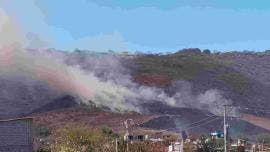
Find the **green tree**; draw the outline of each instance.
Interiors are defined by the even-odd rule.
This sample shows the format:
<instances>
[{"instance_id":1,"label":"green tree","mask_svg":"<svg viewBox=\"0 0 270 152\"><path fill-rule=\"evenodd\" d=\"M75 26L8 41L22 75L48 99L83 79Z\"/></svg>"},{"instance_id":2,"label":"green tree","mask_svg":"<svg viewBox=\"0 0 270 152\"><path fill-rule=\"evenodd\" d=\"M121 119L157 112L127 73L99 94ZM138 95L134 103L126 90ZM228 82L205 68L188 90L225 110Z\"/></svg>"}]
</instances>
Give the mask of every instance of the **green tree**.
<instances>
[{"instance_id":1,"label":"green tree","mask_svg":"<svg viewBox=\"0 0 270 152\"><path fill-rule=\"evenodd\" d=\"M220 152L224 151L224 148L223 139L213 139L210 137L202 136L200 140L201 142L197 149L198 152Z\"/></svg>"}]
</instances>

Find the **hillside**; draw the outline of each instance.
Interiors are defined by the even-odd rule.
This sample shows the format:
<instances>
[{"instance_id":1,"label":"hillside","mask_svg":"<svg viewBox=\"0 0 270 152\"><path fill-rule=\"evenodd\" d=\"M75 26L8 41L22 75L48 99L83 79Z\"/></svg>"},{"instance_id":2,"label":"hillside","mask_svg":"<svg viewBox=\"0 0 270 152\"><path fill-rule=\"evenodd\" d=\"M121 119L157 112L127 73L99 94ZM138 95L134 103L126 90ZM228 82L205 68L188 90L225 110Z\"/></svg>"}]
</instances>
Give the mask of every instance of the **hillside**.
<instances>
[{"instance_id":1,"label":"hillside","mask_svg":"<svg viewBox=\"0 0 270 152\"><path fill-rule=\"evenodd\" d=\"M257 109L269 109L270 88L269 77L270 72L269 53L232 52L226 53L219 53L201 52L197 49L185 49L175 53L163 55L153 54L141 54L135 55L112 53L99 53L84 51L65 52L54 50L48 50L42 51L30 50L22 58L18 58L20 64L13 64L13 71L5 73L8 69L0 69L1 74L0 79L1 86L0 97L1 110L0 115L2 119L13 117L34 116L36 123L52 128L73 122L87 123L94 126L108 125L114 128L122 128L120 122L129 117L140 120L140 128L159 129L177 132L184 130L191 134L199 134L222 129L222 120L223 104L229 104L233 106L229 116L241 116L246 114L250 116L231 121L231 131L236 130L241 135L252 136L264 132L269 132L269 127L259 121L253 121L253 118L264 118L268 121L269 113L265 110L253 110ZM97 118L94 110L83 114L79 111L74 112L67 109L82 107L98 108L99 112ZM213 122L195 126L190 130L188 125L209 118ZM33 56L40 61L30 62L24 59ZM130 110L141 114L134 116L129 114ZM88 123L91 118L97 124ZM46 124L42 123L43 119ZM46 113L51 111L54 113Z\"/></svg>"},{"instance_id":2,"label":"hillside","mask_svg":"<svg viewBox=\"0 0 270 152\"><path fill-rule=\"evenodd\" d=\"M270 54L268 53L237 52L221 53L207 54L194 49L185 49L174 54L162 55L149 55L139 56L136 60L138 70L135 73L135 77L139 77L143 78L144 75L158 75L172 84L176 83L178 81L186 81L192 84L191 91L195 94L199 94L211 89L216 89L220 91L223 97L227 100L229 100L234 107L239 113L236 115L240 116L244 113L251 114L254 116L269 117L269 112L266 110L269 109L269 97L270 86L268 81L270 68ZM169 93L174 94L180 90L173 89L165 83L161 85L159 80L157 83L155 78L151 79L147 79L147 83L137 78L134 80L143 85L151 84L151 86L161 87ZM253 121L251 117L243 117L243 123L247 121L246 127L250 136L255 128L247 124L251 123L260 127L265 126L258 121ZM177 113L170 109L170 110L158 110L158 114L167 111L166 114L181 114L181 108ZM195 115L191 112L187 112L184 117L187 118L189 114ZM203 112L199 114L195 114L197 118L201 117ZM241 122L235 122L231 125L233 129L235 124L239 124ZM190 118L187 120L193 120L195 123L196 118ZM254 110L255 109L265 109L263 110ZM209 124L206 128L210 129ZM269 128L266 126L262 128ZM248 110L247 108L252 109L252 110ZM191 89L187 87L186 89Z\"/></svg>"},{"instance_id":3,"label":"hillside","mask_svg":"<svg viewBox=\"0 0 270 152\"><path fill-rule=\"evenodd\" d=\"M136 61L138 68L135 73L136 77L142 77L145 75L158 75L170 83L181 80L184 80L192 83L192 90L196 93L204 92L209 89L217 89L221 91L224 97L232 101L234 106L249 106L265 108L269 107L269 96L268 94L270 85L268 83L270 63L269 64L270 57L269 53L245 53L238 52L209 54L194 52L190 48L190 53L186 50L173 54L165 55L147 55L138 57ZM155 82L157 87L163 86L153 78L151 82L147 82L153 85ZM137 81L142 84L147 85L144 81ZM140 80L139 78L134 80Z\"/></svg>"}]
</instances>

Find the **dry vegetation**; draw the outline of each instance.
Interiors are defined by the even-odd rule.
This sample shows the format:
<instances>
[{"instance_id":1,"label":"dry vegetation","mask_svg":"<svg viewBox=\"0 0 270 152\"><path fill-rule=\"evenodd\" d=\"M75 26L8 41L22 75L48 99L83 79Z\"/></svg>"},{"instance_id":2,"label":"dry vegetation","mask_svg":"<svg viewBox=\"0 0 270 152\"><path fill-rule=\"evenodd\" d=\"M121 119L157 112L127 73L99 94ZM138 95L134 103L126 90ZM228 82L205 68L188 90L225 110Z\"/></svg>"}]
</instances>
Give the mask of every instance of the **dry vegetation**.
<instances>
[{"instance_id":1,"label":"dry vegetation","mask_svg":"<svg viewBox=\"0 0 270 152\"><path fill-rule=\"evenodd\" d=\"M119 143L120 152L126 152L126 144L123 140L123 134L125 131L123 121L129 118L132 118L136 124L133 128L136 133L152 135L160 131L140 127L140 124L159 116L156 115L143 115L136 113L125 113L125 114L100 111L90 111L86 109L81 109L76 108L72 109L69 109L39 114L34 116L35 150L40 149L40 152L73 152L77 151L84 152L108 152L112 151L115 152L115 140L118 139ZM169 136L164 143L143 142L137 141L129 145L129 152L165 152L167 147L170 142L176 139ZM167 132L167 135L172 133Z\"/></svg>"},{"instance_id":2,"label":"dry vegetation","mask_svg":"<svg viewBox=\"0 0 270 152\"><path fill-rule=\"evenodd\" d=\"M137 126L138 126L143 123L152 119L160 116L156 115L144 115L133 112L127 113L117 113L101 111L91 111L90 109L76 108L70 108L72 109L67 109L58 111L54 111L45 113L38 114L33 116L34 120L34 123L37 125L46 126L47 128L54 129L60 128L69 124L83 124L90 127L94 127L107 126L113 129L114 132L121 133L125 130L123 123L126 119L133 119Z\"/></svg>"},{"instance_id":3,"label":"dry vegetation","mask_svg":"<svg viewBox=\"0 0 270 152\"><path fill-rule=\"evenodd\" d=\"M233 57L229 55L223 54L225 55L212 54L208 54L200 52L196 50L190 49L178 52L174 54L162 55L145 55L139 56L136 60L138 67L136 74L136 79L139 83L152 86L156 83L156 86L165 86L170 85L171 81L178 80L192 80L196 78L201 72L215 71L216 75L214 78L215 79L223 81L231 87L236 90L241 91L245 90L249 84L249 79L242 74L234 70L229 68L233 63Z\"/></svg>"},{"instance_id":4,"label":"dry vegetation","mask_svg":"<svg viewBox=\"0 0 270 152\"><path fill-rule=\"evenodd\" d=\"M37 152L116 152L116 144L117 146L118 152L126 152L128 147L128 152L166 152L168 145L165 143L169 143L172 139L168 139L168 142L162 142L140 141L136 141L128 143L122 139L124 138L118 134L115 134L111 129L106 127L98 128L94 128L76 124L78 125L68 125L62 128L57 129L52 131L47 141L48 144L39 145Z\"/></svg>"}]
</instances>

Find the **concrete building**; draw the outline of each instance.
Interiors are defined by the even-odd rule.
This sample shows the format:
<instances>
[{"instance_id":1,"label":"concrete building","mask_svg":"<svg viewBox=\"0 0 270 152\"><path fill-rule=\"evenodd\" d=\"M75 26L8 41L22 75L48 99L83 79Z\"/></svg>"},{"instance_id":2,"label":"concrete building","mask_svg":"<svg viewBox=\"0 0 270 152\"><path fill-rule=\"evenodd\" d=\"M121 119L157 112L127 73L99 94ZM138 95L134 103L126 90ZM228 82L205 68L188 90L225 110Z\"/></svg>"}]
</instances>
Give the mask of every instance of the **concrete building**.
<instances>
[{"instance_id":1,"label":"concrete building","mask_svg":"<svg viewBox=\"0 0 270 152\"><path fill-rule=\"evenodd\" d=\"M32 118L19 118L21 119L16 119L0 120L0 152L32 152L33 150L33 144L32 125Z\"/></svg>"}]
</instances>

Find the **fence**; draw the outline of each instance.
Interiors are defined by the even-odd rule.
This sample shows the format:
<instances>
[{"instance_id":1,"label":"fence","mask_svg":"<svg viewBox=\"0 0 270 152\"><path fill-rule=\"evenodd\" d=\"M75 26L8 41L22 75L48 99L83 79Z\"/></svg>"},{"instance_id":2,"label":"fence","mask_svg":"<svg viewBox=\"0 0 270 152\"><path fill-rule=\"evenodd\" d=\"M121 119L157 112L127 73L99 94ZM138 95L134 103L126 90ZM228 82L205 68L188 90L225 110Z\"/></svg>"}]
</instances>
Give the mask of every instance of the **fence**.
<instances>
[{"instance_id":1,"label":"fence","mask_svg":"<svg viewBox=\"0 0 270 152\"><path fill-rule=\"evenodd\" d=\"M32 125L32 118L21 118L17 119L1 120L0 121L0 152L32 152L33 150L33 144Z\"/></svg>"}]
</instances>

